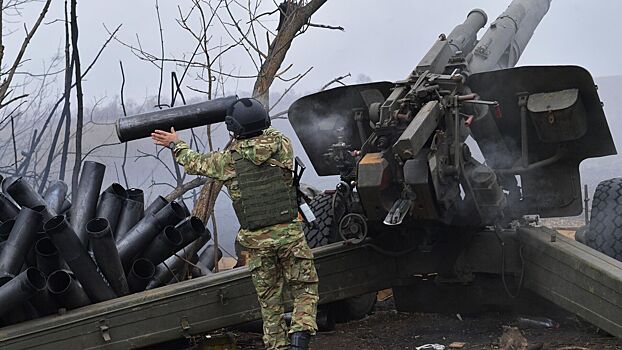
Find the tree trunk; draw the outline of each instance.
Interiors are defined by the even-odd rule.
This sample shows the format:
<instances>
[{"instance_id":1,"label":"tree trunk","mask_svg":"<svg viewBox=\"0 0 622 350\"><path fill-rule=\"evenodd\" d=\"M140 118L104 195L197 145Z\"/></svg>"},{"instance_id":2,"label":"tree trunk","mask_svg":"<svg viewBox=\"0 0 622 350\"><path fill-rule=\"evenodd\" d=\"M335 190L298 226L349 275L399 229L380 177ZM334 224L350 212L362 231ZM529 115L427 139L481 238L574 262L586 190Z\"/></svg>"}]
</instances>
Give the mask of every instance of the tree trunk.
<instances>
[{"instance_id":1,"label":"tree trunk","mask_svg":"<svg viewBox=\"0 0 622 350\"><path fill-rule=\"evenodd\" d=\"M76 144L74 166L72 180L72 201L75 201L82 159L82 146L83 124L83 94L81 82L82 79L79 53L78 48L78 29L76 4L77 0L71 0L71 33L73 49L73 59L75 71L77 108L76 129Z\"/></svg>"},{"instance_id":2,"label":"tree trunk","mask_svg":"<svg viewBox=\"0 0 622 350\"><path fill-rule=\"evenodd\" d=\"M284 22L268 49L267 57L261 66L257 79L254 86L253 97L259 100L267 110L270 107L269 94L270 87L274 81L278 72L295 37L309 21L311 17L327 0L311 0L307 5L301 6L295 2L290 5Z\"/></svg>"}]
</instances>

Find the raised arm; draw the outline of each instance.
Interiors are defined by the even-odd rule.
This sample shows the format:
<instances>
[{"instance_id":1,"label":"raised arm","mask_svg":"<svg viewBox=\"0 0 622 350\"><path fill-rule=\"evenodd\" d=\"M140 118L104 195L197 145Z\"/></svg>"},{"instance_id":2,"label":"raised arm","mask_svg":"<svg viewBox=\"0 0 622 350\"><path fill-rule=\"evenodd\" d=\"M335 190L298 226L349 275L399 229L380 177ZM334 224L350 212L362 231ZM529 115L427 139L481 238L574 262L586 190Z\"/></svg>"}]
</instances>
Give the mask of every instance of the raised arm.
<instances>
[{"instance_id":1,"label":"raised arm","mask_svg":"<svg viewBox=\"0 0 622 350\"><path fill-rule=\"evenodd\" d=\"M171 128L171 132L156 130L152 134L152 138L156 144L167 147L172 149L176 160L179 164L183 165L186 173L192 175L198 175L205 176L222 181L229 180L235 176L235 172L232 159L229 152L220 152L202 153L191 150L187 143L179 139L174 129L175 128Z\"/></svg>"}]
</instances>

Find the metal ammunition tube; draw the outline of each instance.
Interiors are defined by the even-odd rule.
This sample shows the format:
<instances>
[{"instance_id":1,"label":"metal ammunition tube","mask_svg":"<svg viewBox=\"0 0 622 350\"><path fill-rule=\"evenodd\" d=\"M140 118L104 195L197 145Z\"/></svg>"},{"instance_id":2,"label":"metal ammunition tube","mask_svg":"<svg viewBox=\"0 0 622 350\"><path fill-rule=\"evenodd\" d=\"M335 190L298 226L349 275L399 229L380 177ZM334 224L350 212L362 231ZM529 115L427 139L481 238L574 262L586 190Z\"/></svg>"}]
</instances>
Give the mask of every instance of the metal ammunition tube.
<instances>
[{"instance_id":1,"label":"metal ammunition tube","mask_svg":"<svg viewBox=\"0 0 622 350\"><path fill-rule=\"evenodd\" d=\"M37 267L44 275L49 276L51 273L64 267L64 264L62 260L56 247L50 238L46 236L38 239L35 244L36 263Z\"/></svg>"},{"instance_id":2,"label":"metal ammunition tube","mask_svg":"<svg viewBox=\"0 0 622 350\"><path fill-rule=\"evenodd\" d=\"M2 316L10 311L14 307L26 302L37 292L44 289L46 285L46 280L43 274L35 268L29 268L18 275L4 283L0 288L0 303L3 307L0 308L0 316Z\"/></svg>"},{"instance_id":3,"label":"metal ammunition tube","mask_svg":"<svg viewBox=\"0 0 622 350\"><path fill-rule=\"evenodd\" d=\"M129 267L131 262L155 237L158 234L167 226L173 226L180 222L184 217L184 210L177 202L171 202L156 213L147 215L128 232L126 236L118 242L117 246L122 263L124 267Z\"/></svg>"},{"instance_id":4,"label":"metal ammunition tube","mask_svg":"<svg viewBox=\"0 0 622 350\"><path fill-rule=\"evenodd\" d=\"M42 196L38 193L35 190L30 184L21 177L6 178L3 183L6 187L6 193L20 206L29 208L42 207L46 210L42 211L43 221L47 220L56 214L54 213L46 207L46 203Z\"/></svg>"},{"instance_id":5,"label":"metal ammunition tube","mask_svg":"<svg viewBox=\"0 0 622 350\"><path fill-rule=\"evenodd\" d=\"M133 293L144 291L149 282L154 276L155 272L155 266L148 259L139 258L133 262L130 272L127 277L130 290Z\"/></svg>"},{"instance_id":6,"label":"metal ammunition tube","mask_svg":"<svg viewBox=\"0 0 622 350\"><path fill-rule=\"evenodd\" d=\"M4 194L0 193L0 221L5 222L15 218L19 212L19 208L8 198Z\"/></svg>"},{"instance_id":7,"label":"metal ammunition tube","mask_svg":"<svg viewBox=\"0 0 622 350\"><path fill-rule=\"evenodd\" d=\"M128 199L136 201L142 203L144 203L144 193L142 189L135 188L131 188L126 190Z\"/></svg>"},{"instance_id":8,"label":"metal ammunition tube","mask_svg":"<svg viewBox=\"0 0 622 350\"><path fill-rule=\"evenodd\" d=\"M100 163L89 161L84 161L80 176L78 188L72 190L77 191L70 212L71 226L85 248L88 244L88 235L86 231L86 223L95 217L98 200L106 167Z\"/></svg>"},{"instance_id":9,"label":"metal ammunition tube","mask_svg":"<svg viewBox=\"0 0 622 350\"><path fill-rule=\"evenodd\" d=\"M157 266L153 279L151 279L145 289L153 289L164 285L176 277L180 280L182 280L182 275L184 270L185 260L187 260L190 249L181 249L173 255Z\"/></svg>"},{"instance_id":10,"label":"metal ammunition tube","mask_svg":"<svg viewBox=\"0 0 622 350\"><path fill-rule=\"evenodd\" d=\"M119 183L114 183L106 189L100 196L96 212L96 218L105 218L108 222L111 231L114 235L121 212L127 196L127 192Z\"/></svg>"},{"instance_id":11,"label":"metal ammunition tube","mask_svg":"<svg viewBox=\"0 0 622 350\"><path fill-rule=\"evenodd\" d=\"M176 227L181 233L183 237L183 241L182 246L186 246L203 235L207 235L207 240L211 239L211 234L206 228L202 220L196 216L192 216L185 219L176 226Z\"/></svg>"},{"instance_id":12,"label":"metal ammunition tube","mask_svg":"<svg viewBox=\"0 0 622 350\"><path fill-rule=\"evenodd\" d=\"M6 221L1 224L0 225L0 242L3 242L7 240L13 227L15 223L15 220L11 219Z\"/></svg>"},{"instance_id":13,"label":"metal ammunition tube","mask_svg":"<svg viewBox=\"0 0 622 350\"><path fill-rule=\"evenodd\" d=\"M178 202L182 207L184 209L185 217L188 217L192 215L191 211L182 199L181 198Z\"/></svg>"},{"instance_id":14,"label":"metal ammunition tube","mask_svg":"<svg viewBox=\"0 0 622 350\"><path fill-rule=\"evenodd\" d=\"M114 292L99 273L96 265L89 255L86 249L66 220L63 216L57 216L45 223L44 227L46 232L52 240L59 252L82 285L90 300L97 302L108 300L116 297Z\"/></svg>"},{"instance_id":15,"label":"metal ammunition tube","mask_svg":"<svg viewBox=\"0 0 622 350\"><path fill-rule=\"evenodd\" d=\"M40 317L49 315L56 314L58 310L58 305L57 303L47 288L44 287L43 289L38 291L31 297L30 302Z\"/></svg>"},{"instance_id":16,"label":"metal ammunition tube","mask_svg":"<svg viewBox=\"0 0 622 350\"><path fill-rule=\"evenodd\" d=\"M34 210L24 207L17 216L7 240L3 248L3 252L0 256L0 276L8 276L13 277L19 273L25 260L27 254L33 245L37 236L41 223L42 217L40 213Z\"/></svg>"},{"instance_id":17,"label":"metal ammunition tube","mask_svg":"<svg viewBox=\"0 0 622 350\"><path fill-rule=\"evenodd\" d=\"M26 266L31 267L37 267L37 257L35 248L36 244L36 242L42 238L47 237L47 236L43 229L43 225L41 222L39 229L38 229L32 244L29 249L25 260Z\"/></svg>"},{"instance_id":18,"label":"metal ammunition tube","mask_svg":"<svg viewBox=\"0 0 622 350\"><path fill-rule=\"evenodd\" d=\"M67 194L68 188L67 184L62 181L58 180L51 183L50 184L47 189L44 196L44 200L49 210L56 215L60 214L63 208L63 204L65 203Z\"/></svg>"},{"instance_id":19,"label":"metal ammunition tube","mask_svg":"<svg viewBox=\"0 0 622 350\"><path fill-rule=\"evenodd\" d=\"M13 177L5 179L3 185L5 188L5 193L9 195L16 203L22 207L26 207L31 208L35 206L42 205L46 205L46 203L41 195L35 191L33 187L24 179L21 177Z\"/></svg>"},{"instance_id":20,"label":"metal ammunition tube","mask_svg":"<svg viewBox=\"0 0 622 350\"><path fill-rule=\"evenodd\" d=\"M144 216L144 206L143 202L138 201L127 198L124 202L123 207L120 214L115 232L114 232L116 241L119 242Z\"/></svg>"},{"instance_id":21,"label":"metal ammunition tube","mask_svg":"<svg viewBox=\"0 0 622 350\"><path fill-rule=\"evenodd\" d=\"M72 206L71 202L69 200L65 199L65 201L64 201L60 211L58 214L59 215L64 215L67 213L68 213Z\"/></svg>"},{"instance_id":22,"label":"metal ammunition tube","mask_svg":"<svg viewBox=\"0 0 622 350\"><path fill-rule=\"evenodd\" d=\"M185 279L190 275L192 275L192 270L198 261L199 259L198 255L195 251L195 253L191 255L186 259L188 261L183 261L182 267L166 284L172 284L176 283L180 280Z\"/></svg>"},{"instance_id":23,"label":"metal ammunition tube","mask_svg":"<svg viewBox=\"0 0 622 350\"><path fill-rule=\"evenodd\" d=\"M104 218L97 218L88 222L86 228L90 238L90 246L93 252L96 262L104 276L116 294L120 296L129 294L129 290L126 278L112 233L108 221Z\"/></svg>"},{"instance_id":24,"label":"metal ammunition tube","mask_svg":"<svg viewBox=\"0 0 622 350\"><path fill-rule=\"evenodd\" d=\"M177 130L181 130L223 122L225 119L228 108L238 99L237 96L231 96L198 103L150 112L118 119L116 125L116 129L118 137L121 142L126 142L132 140L149 137L154 130L158 129L168 131L173 127Z\"/></svg>"},{"instance_id":25,"label":"metal ammunition tube","mask_svg":"<svg viewBox=\"0 0 622 350\"><path fill-rule=\"evenodd\" d=\"M39 316L35 309L30 302L26 301L21 304L11 308L9 313L5 314L0 319L0 325L5 326L16 324L38 318Z\"/></svg>"},{"instance_id":26,"label":"metal ammunition tube","mask_svg":"<svg viewBox=\"0 0 622 350\"><path fill-rule=\"evenodd\" d=\"M59 305L67 309L74 309L91 304L91 301L78 281L68 272L64 270L56 270L48 278L47 286L50 293Z\"/></svg>"},{"instance_id":27,"label":"metal ammunition tube","mask_svg":"<svg viewBox=\"0 0 622 350\"><path fill-rule=\"evenodd\" d=\"M186 271L186 261L191 261L190 253L193 249L189 248L185 248L180 250L156 267L156 272L153 279L148 284L147 289L152 289L167 284L172 280L174 282L184 279L184 274ZM208 241L207 234L198 238L194 244L201 246L205 245Z\"/></svg>"},{"instance_id":28,"label":"metal ammunition tube","mask_svg":"<svg viewBox=\"0 0 622 350\"><path fill-rule=\"evenodd\" d=\"M167 226L145 249L141 255L141 257L150 261L154 264L154 266L159 264L169 257L175 252L181 248L183 243L183 234L173 226Z\"/></svg>"},{"instance_id":29,"label":"metal ammunition tube","mask_svg":"<svg viewBox=\"0 0 622 350\"><path fill-rule=\"evenodd\" d=\"M149 204L149 205L144 211L144 215L145 217L151 214L155 214L156 213L166 206L169 202L167 199L162 196L158 196L153 202Z\"/></svg>"},{"instance_id":30,"label":"metal ammunition tube","mask_svg":"<svg viewBox=\"0 0 622 350\"><path fill-rule=\"evenodd\" d=\"M219 249L215 252L215 248L212 244L206 247L206 248L199 256L199 262L201 262L210 272L214 269L215 265L215 254L217 255L217 260L220 260L222 258L223 254L221 249Z\"/></svg>"}]
</instances>

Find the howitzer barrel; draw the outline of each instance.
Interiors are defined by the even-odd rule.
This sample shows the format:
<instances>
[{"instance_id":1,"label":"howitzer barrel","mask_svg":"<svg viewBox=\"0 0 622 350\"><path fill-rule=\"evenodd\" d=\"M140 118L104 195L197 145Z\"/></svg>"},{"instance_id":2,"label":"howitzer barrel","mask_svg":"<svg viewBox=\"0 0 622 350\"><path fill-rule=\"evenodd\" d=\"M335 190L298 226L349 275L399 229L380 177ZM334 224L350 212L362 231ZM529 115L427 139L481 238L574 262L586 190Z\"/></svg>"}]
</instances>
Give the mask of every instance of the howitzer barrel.
<instances>
[{"instance_id":1,"label":"howitzer barrel","mask_svg":"<svg viewBox=\"0 0 622 350\"><path fill-rule=\"evenodd\" d=\"M469 52L474 48L477 41L477 32L486 25L488 18L485 12L480 9L473 9L467 16L465 22L455 27L451 33L450 33L447 38L455 54L458 51Z\"/></svg>"},{"instance_id":2,"label":"howitzer barrel","mask_svg":"<svg viewBox=\"0 0 622 350\"><path fill-rule=\"evenodd\" d=\"M467 59L470 73L476 73L514 67L519 59L537 27L548 11L552 0L514 0L507 9L491 25Z\"/></svg>"},{"instance_id":3,"label":"howitzer barrel","mask_svg":"<svg viewBox=\"0 0 622 350\"><path fill-rule=\"evenodd\" d=\"M194 104L166 109L140 114L119 119L116 124L116 129L118 137L121 142L125 142L150 136L153 131L157 129L168 131L172 126L177 130L182 130L222 122L225 120L227 109L239 98L236 96L231 96Z\"/></svg>"},{"instance_id":4,"label":"howitzer barrel","mask_svg":"<svg viewBox=\"0 0 622 350\"><path fill-rule=\"evenodd\" d=\"M420 74L429 71L433 73L443 73L445 67L451 58L459 52L471 52L477 41L477 34L480 29L484 27L487 21L487 15L482 9L473 9L467 16L465 21L454 28L447 38L441 36L435 43L418 64L415 72Z\"/></svg>"}]
</instances>

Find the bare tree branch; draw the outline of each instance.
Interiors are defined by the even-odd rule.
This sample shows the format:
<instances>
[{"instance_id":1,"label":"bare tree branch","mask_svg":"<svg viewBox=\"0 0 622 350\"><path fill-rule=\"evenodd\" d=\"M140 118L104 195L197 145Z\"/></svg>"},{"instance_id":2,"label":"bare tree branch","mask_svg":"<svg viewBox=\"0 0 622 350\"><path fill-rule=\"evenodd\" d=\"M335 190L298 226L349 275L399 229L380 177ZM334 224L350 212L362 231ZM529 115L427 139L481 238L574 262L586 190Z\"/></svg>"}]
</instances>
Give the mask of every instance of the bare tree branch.
<instances>
[{"instance_id":1,"label":"bare tree branch","mask_svg":"<svg viewBox=\"0 0 622 350\"><path fill-rule=\"evenodd\" d=\"M125 116L127 116L127 113L124 100L124 88L126 80L122 61L119 61L122 78L120 93L120 98L123 114ZM127 158L128 147L128 143L125 141L124 146L123 161L121 165L122 173L124 177L125 187L129 189L129 183L126 170Z\"/></svg>"},{"instance_id":2,"label":"bare tree branch","mask_svg":"<svg viewBox=\"0 0 622 350\"><path fill-rule=\"evenodd\" d=\"M172 201L180 197L187 192L193 189L201 186L205 184L208 180L208 178L201 177L197 177L191 181L175 188L175 189L164 197L169 201Z\"/></svg>"},{"instance_id":3,"label":"bare tree branch","mask_svg":"<svg viewBox=\"0 0 622 350\"><path fill-rule=\"evenodd\" d=\"M38 18L33 27L30 31L27 31L26 36L16 57L11 67L8 72L7 76L0 85L0 102L3 102L6 97L16 71L21 63L22 63L22 59L30 42L30 41L36 32L47 13L52 0L47 0L44 5L44 6L39 15ZM0 57L3 57L4 46L2 46L2 53L0 53ZM5 106L9 103L3 103Z\"/></svg>"},{"instance_id":4,"label":"bare tree branch","mask_svg":"<svg viewBox=\"0 0 622 350\"><path fill-rule=\"evenodd\" d=\"M335 26L319 24L309 23L307 24L309 27L313 27L327 29L343 31L345 31L345 29L344 28L340 26Z\"/></svg>"},{"instance_id":5,"label":"bare tree branch","mask_svg":"<svg viewBox=\"0 0 622 350\"><path fill-rule=\"evenodd\" d=\"M308 23L311 16L328 0L310 0L306 5L302 6L299 3L293 2L289 5L294 8L290 10L286 15L285 20L276 36L270 45L266 59L262 65L253 89L253 96L259 99L268 109L270 105L269 100L269 89L274 79L284 60L293 40L304 25Z\"/></svg>"},{"instance_id":6,"label":"bare tree branch","mask_svg":"<svg viewBox=\"0 0 622 350\"><path fill-rule=\"evenodd\" d=\"M351 77L351 73L349 73L346 75L337 77L326 84L320 89L320 91L324 91L325 90L330 86L336 83L340 84L344 86L346 85L341 81L347 78Z\"/></svg>"},{"instance_id":7,"label":"bare tree branch","mask_svg":"<svg viewBox=\"0 0 622 350\"><path fill-rule=\"evenodd\" d=\"M282 100L296 84L304 78L313 68L314 67L310 67L306 72L301 75L286 89L278 100L269 108L268 112L272 111Z\"/></svg>"}]
</instances>

